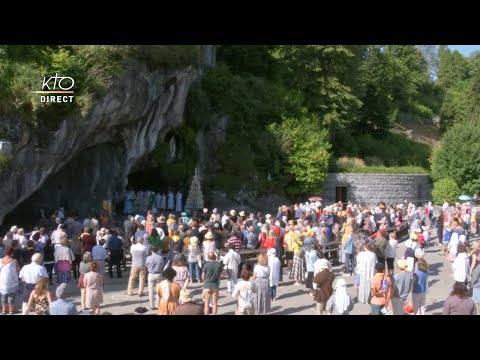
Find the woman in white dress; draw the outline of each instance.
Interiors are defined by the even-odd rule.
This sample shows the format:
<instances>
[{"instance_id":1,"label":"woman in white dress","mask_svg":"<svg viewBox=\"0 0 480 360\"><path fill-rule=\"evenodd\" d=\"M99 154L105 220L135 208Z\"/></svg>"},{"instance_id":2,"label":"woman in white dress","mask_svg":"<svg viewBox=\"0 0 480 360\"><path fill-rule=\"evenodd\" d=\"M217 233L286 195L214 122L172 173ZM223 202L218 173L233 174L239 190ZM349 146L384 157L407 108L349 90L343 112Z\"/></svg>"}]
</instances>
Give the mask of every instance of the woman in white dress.
<instances>
[{"instance_id":1,"label":"woman in white dress","mask_svg":"<svg viewBox=\"0 0 480 360\"><path fill-rule=\"evenodd\" d=\"M276 301L276 290L279 284L279 280L281 269L281 265L280 261L276 255L276 251L274 247L267 251L268 259L268 264L270 272L269 279L271 300L272 302Z\"/></svg>"},{"instance_id":2,"label":"woman in white dress","mask_svg":"<svg viewBox=\"0 0 480 360\"><path fill-rule=\"evenodd\" d=\"M370 243L364 246L364 250L358 254L356 259L357 263L357 268L356 273L360 275L360 278L358 292L358 300L360 303L367 304L369 295L371 291L370 280L374 276L375 272L375 265L377 262L377 258L374 252L375 245Z\"/></svg>"}]
</instances>

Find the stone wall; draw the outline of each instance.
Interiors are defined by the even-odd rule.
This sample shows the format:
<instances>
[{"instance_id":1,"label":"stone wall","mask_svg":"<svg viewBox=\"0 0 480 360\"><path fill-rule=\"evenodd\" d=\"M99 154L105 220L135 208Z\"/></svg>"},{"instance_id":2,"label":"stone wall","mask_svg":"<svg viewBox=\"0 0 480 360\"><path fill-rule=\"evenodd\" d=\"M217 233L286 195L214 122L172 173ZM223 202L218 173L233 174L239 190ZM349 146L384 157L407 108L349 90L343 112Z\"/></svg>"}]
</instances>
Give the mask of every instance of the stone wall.
<instances>
[{"instance_id":1,"label":"stone wall","mask_svg":"<svg viewBox=\"0 0 480 360\"><path fill-rule=\"evenodd\" d=\"M321 194L324 204L330 204L336 201L336 186L348 186L348 201L368 206L373 206L382 200L387 203L404 202L406 199L408 202L421 203L431 200L432 183L429 175L385 174L367 174L345 173L329 173L324 185L324 190Z\"/></svg>"}]
</instances>

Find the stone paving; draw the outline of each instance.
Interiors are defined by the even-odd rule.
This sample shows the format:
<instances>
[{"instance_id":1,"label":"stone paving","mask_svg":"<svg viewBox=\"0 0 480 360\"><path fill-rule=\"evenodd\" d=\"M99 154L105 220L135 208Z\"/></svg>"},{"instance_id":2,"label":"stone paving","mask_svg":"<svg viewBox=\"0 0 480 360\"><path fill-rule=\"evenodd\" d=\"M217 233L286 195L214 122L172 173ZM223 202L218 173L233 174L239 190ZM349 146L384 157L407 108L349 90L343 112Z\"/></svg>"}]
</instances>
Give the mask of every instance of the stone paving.
<instances>
[{"instance_id":1,"label":"stone paving","mask_svg":"<svg viewBox=\"0 0 480 360\"><path fill-rule=\"evenodd\" d=\"M429 288L427 296L427 315L434 315L441 314L444 300L449 296L450 288L454 282L449 261L442 254L442 246L438 245L436 237L431 237L430 242L430 247L426 249L425 258L429 264ZM129 270L123 272L123 277L110 279L107 274L106 283L104 287L104 302L101 307L102 312L107 311L115 315L135 315L134 309L142 306L149 309L148 294L148 286L145 287L146 296L142 297L136 295L138 291L138 280L135 286L133 296L126 295ZM284 269L284 281L277 289L277 301L272 303L271 315L315 315L315 305L306 288L302 285L298 286L294 285L294 281L288 281L288 274ZM219 315L234 315L236 300L227 293L226 280L221 280L219 306L218 311ZM202 285L196 283L188 285L193 294L193 300L198 303L202 303ZM351 315L370 314L370 305L356 303ZM353 284L353 277L344 276L351 296L356 298L356 290ZM80 310L80 290L75 287L71 298ZM405 248L402 241L397 252L397 259L403 255ZM342 276L341 265L333 269L337 277ZM150 310L143 315L156 315L156 310ZM56 286L49 286L54 296ZM432 230L432 236L436 230Z\"/></svg>"}]
</instances>

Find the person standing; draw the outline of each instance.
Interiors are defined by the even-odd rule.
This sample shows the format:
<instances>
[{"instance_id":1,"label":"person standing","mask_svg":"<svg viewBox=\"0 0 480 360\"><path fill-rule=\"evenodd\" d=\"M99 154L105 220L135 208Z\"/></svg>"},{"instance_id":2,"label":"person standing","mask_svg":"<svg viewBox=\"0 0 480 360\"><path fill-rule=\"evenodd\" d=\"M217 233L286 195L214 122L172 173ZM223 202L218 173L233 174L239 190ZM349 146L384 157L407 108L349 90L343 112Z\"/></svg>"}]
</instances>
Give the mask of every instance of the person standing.
<instances>
[{"instance_id":1,"label":"person standing","mask_svg":"<svg viewBox=\"0 0 480 360\"><path fill-rule=\"evenodd\" d=\"M189 268L190 282L201 282L201 267L202 263L201 258L201 250L198 244L198 238L193 235L190 239L190 243L188 246L188 257L187 259ZM195 279L193 278L195 274Z\"/></svg>"},{"instance_id":2,"label":"person standing","mask_svg":"<svg viewBox=\"0 0 480 360\"><path fill-rule=\"evenodd\" d=\"M121 262L123 258L123 241L118 237L118 233L116 230L112 230L112 235L108 242L109 258L109 265L108 263L109 270L109 274L110 278L113 278L113 267L115 264L117 274L117 278L122 278Z\"/></svg>"},{"instance_id":3,"label":"person standing","mask_svg":"<svg viewBox=\"0 0 480 360\"><path fill-rule=\"evenodd\" d=\"M279 285L280 276L281 272L281 263L276 254L276 250L273 248L267 252L268 258L268 264L270 272L269 278L270 288L271 301L273 302L277 300L276 290Z\"/></svg>"},{"instance_id":4,"label":"person standing","mask_svg":"<svg viewBox=\"0 0 480 360\"><path fill-rule=\"evenodd\" d=\"M409 271L406 271L408 267L408 262L404 259L397 260L397 265L400 271L393 275L394 281L394 293L391 299L393 311L393 315L401 315L405 314L403 309L409 295L412 290L413 284L413 273Z\"/></svg>"},{"instance_id":5,"label":"person standing","mask_svg":"<svg viewBox=\"0 0 480 360\"><path fill-rule=\"evenodd\" d=\"M2 314L15 314L15 300L16 294L19 289L19 277L20 267L17 262L12 256L14 249L15 248L11 245L6 248L4 257L0 259L0 291L2 303Z\"/></svg>"},{"instance_id":6,"label":"person standing","mask_svg":"<svg viewBox=\"0 0 480 360\"><path fill-rule=\"evenodd\" d=\"M227 290L230 295L237 282L239 266L241 262L241 258L239 254L235 249L235 246L232 246L224 257L223 260L224 268L228 271Z\"/></svg>"},{"instance_id":7,"label":"person standing","mask_svg":"<svg viewBox=\"0 0 480 360\"><path fill-rule=\"evenodd\" d=\"M353 310L354 304L353 300L347 292L346 283L344 279L341 278L336 281L335 288L334 286L335 291L327 303L326 309L327 313L337 315L349 315L349 312Z\"/></svg>"},{"instance_id":8,"label":"person standing","mask_svg":"<svg viewBox=\"0 0 480 360\"><path fill-rule=\"evenodd\" d=\"M449 297L445 301L443 309L443 315L477 315L477 309L475 304L473 300L469 297L468 293L468 289L464 283L457 282L453 285L453 289Z\"/></svg>"},{"instance_id":9,"label":"person standing","mask_svg":"<svg viewBox=\"0 0 480 360\"><path fill-rule=\"evenodd\" d=\"M358 294L358 300L360 303L367 304L369 295L371 291L370 280L374 277L375 265L377 263L377 259L375 253L373 252L374 248L374 244L368 243L370 244L364 245L364 251L360 252L357 256L357 271L360 276Z\"/></svg>"},{"instance_id":10,"label":"person standing","mask_svg":"<svg viewBox=\"0 0 480 360\"><path fill-rule=\"evenodd\" d=\"M256 266L255 264L253 279L255 283L257 290L255 297L255 314L260 315L266 315L270 311L271 307L271 295L269 286L270 270L268 264L268 259L266 255L262 253L258 257L258 262Z\"/></svg>"},{"instance_id":11,"label":"person standing","mask_svg":"<svg viewBox=\"0 0 480 360\"><path fill-rule=\"evenodd\" d=\"M30 310L34 310L36 315L48 315L49 306L52 302L51 292L48 289L48 277L41 277L38 281L30 295L27 307L29 311Z\"/></svg>"},{"instance_id":12,"label":"person standing","mask_svg":"<svg viewBox=\"0 0 480 360\"><path fill-rule=\"evenodd\" d=\"M316 247L315 243L311 243L308 250L305 255L306 260L307 272L306 284L306 288L309 289L309 295L313 297L313 284L312 279L313 281L315 267L314 265L315 263L318 259Z\"/></svg>"},{"instance_id":13,"label":"person standing","mask_svg":"<svg viewBox=\"0 0 480 360\"><path fill-rule=\"evenodd\" d=\"M128 284L127 293L128 297L132 295L133 288L137 275L139 278L139 290L138 292L139 296L144 296L144 290L146 270L146 264L147 250L145 246L143 245L144 241L144 237L138 237L136 244L132 245L130 252L132 257L132 264L131 271Z\"/></svg>"},{"instance_id":14,"label":"person standing","mask_svg":"<svg viewBox=\"0 0 480 360\"><path fill-rule=\"evenodd\" d=\"M456 282L460 282L466 285L468 281L468 277L470 264L470 260L466 251L465 245L459 244L457 247L457 255L452 265L452 268L454 272L454 278Z\"/></svg>"},{"instance_id":15,"label":"person standing","mask_svg":"<svg viewBox=\"0 0 480 360\"><path fill-rule=\"evenodd\" d=\"M152 245L151 250L152 254L146 258L146 265L148 272L148 281L149 297L150 309L153 310L157 308L156 304L158 304L158 298L155 304L154 298L154 294L158 292L157 288L162 280L162 272L165 265L163 257L158 254L158 248L156 245Z\"/></svg>"},{"instance_id":16,"label":"person standing","mask_svg":"<svg viewBox=\"0 0 480 360\"><path fill-rule=\"evenodd\" d=\"M90 271L90 263L92 259L91 252L87 252L83 254L83 258L81 264L80 262L79 271L78 287L80 288L81 294L81 310L86 310L86 290L84 282L84 275Z\"/></svg>"},{"instance_id":17,"label":"person standing","mask_svg":"<svg viewBox=\"0 0 480 360\"><path fill-rule=\"evenodd\" d=\"M371 288L371 315L383 315L382 310L388 307L389 302L393 292L393 284L389 276L385 272L385 264L380 262L375 265L376 275L370 280Z\"/></svg>"},{"instance_id":18,"label":"person standing","mask_svg":"<svg viewBox=\"0 0 480 360\"><path fill-rule=\"evenodd\" d=\"M31 259L32 262L21 269L19 274L19 278L22 279L25 284L22 295L23 302L22 311L23 315L26 315L28 312L28 302L30 298L30 295L38 281L42 278L48 278L48 274L46 269L41 265L43 260L41 254L35 253Z\"/></svg>"},{"instance_id":19,"label":"person standing","mask_svg":"<svg viewBox=\"0 0 480 360\"><path fill-rule=\"evenodd\" d=\"M97 262L98 268L98 274L102 276L102 278L105 274L105 261L108 256L107 250L104 247L105 243L105 239L101 238L98 245L94 246L92 250L92 255L93 261Z\"/></svg>"},{"instance_id":20,"label":"person standing","mask_svg":"<svg viewBox=\"0 0 480 360\"><path fill-rule=\"evenodd\" d=\"M477 259L477 264L474 268L471 274L471 283L473 291L473 300L476 304L477 314L480 315L480 266L478 265L478 261Z\"/></svg>"},{"instance_id":21,"label":"person standing","mask_svg":"<svg viewBox=\"0 0 480 360\"><path fill-rule=\"evenodd\" d=\"M330 270L330 262L326 259L321 259L317 261L316 266L318 268L319 272L314 276L313 281L315 290L314 295L314 300L316 304L316 315L322 315L326 309L326 305L333 293L333 289L332 287L335 277L335 275Z\"/></svg>"},{"instance_id":22,"label":"person standing","mask_svg":"<svg viewBox=\"0 0 480 360\"><path fill-rule=\"evenodd\" d=\"M386 260L388 271L388 275L393 275L394 271L394 264L396 256L398 245L397 237L395 232L391 232L389 235L389 239L387 243L385 254L386 256Z\"/></svg>"},{"instance_id":23,"label":"person standing","mask_svg":"<svg viewBox=\"0 0 480 360\"><path fill-rule=\"evenodd\" d=\"M159 303L158 310L158 315L172 315L175 311L178 305L180 294L181 289L179 285L173 281L176 275L176 271L172 267L168 267L167 269L163 271L162 275L164 279L161 283L158 292Z\"/></svg>"},{"instance_id":24,"label":"person standing","mask_svg":"<svg viewBox=\"0 0 480 360\"><path fill-rule=\"evenodd\" d=\"M86 290L86 307L90 309L94 315L100 315L100 306L103 301L103 277L97 272L98 266L96 262L92 261L90 264L90 271L84 275L84 282Z\"/></svg>"},{"instance_id":25,"label":"person standing","mask_svg":"<svg viewBox=\"0 0 480 360\"><path fill-rule=\"evenodd\" d=\"M58 286L56 290L56 294L57 300L52 302L49 307L49 315L78 315L78 311L74 303L66 300L70 294L69 293L69 288L67 284L63 283Z\"/></svg>"},{"instance_id":26,"label":"person standing","mask_svg":"<svg viewBox=\"0 0 480 360\"><path fill-rule=\"evenodd\" d=\"M68 242L66 235L63 232L60 236L60 242L58 246L55 246L55 250L54 254L55 260L55 269L57 276L57 284L65 283L69 284L71 281L71 275L72 265L75 258L73 253L71 249L67 246Z\"/></svg>"},{"instance_id":27,"label":"person standing","mask_svg":"<svg viewBox=\"0 0 480 360\"><path fill-rule=\"evenodd\" d=\"M250 281L250 275L248 269L243 269L240 274L242 280L237 283L234 290L232 295L234 298L238 298L237 308L236 311L236 315L255 315L255 307L254 303L255 295L257 291L255 283L252 281Z\"/></svg>"},{"instance_id":28,"label":"person standing","mask_svg":"<svg viewBox=\"0 0 480 360\"><path fill-rule=\"evenodd\" d=\"M216 261L216 256L214 252L208 252L208 259L207 263L203 266L202 271L202 279L204 282L203 288L204 310L205 315L209 315L209 308L210 300L212 297L213 306L213 310L212 314L217 316L218 303L220 276L223 268L223 264Z\"/></svg>"},{"instance_id":29,"label":"person standing","mask_svg":"<svg viewBox=\"0 0 480 360\"><path fill-rule=\"evenodd\" d=\"M186 289L182 289L180 292L180 299L181 305L178 305L172 315L205 315L204 310L202 306L192 301L193 300L192 295L190 291Z\"/></svg>"},{"instance_id":30,"label":"person standing","mask_svg":"<svg viewBox=\"0 0 480 360\"><path fill-rule=\"evenodd\" d=\"M412 292L412 301L415 315L425 315L426 306L426 295L428 284L428 263L423 258L418 260L417 267L418 265L418 270L413 274L414 280Z\"/></svg>"}]
</instances>

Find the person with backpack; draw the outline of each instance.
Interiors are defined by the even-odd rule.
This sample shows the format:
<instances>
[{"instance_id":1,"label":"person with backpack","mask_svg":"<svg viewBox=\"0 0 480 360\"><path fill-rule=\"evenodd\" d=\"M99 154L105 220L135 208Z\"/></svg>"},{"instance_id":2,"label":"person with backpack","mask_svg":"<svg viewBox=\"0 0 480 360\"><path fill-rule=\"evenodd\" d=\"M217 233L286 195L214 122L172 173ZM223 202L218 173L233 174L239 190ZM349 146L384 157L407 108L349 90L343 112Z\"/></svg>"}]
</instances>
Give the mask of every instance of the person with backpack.
<instances>
[{"instance_id":1,"label":"person with backpack","mask_svg":"<svg viewBox=\"0 0 480 360\"><path fill-rule=\"evenodd\" d=\"M255 315L254 304L254 296L257 292L257 288L254 282L249 280L250 275L247 269L243 269L241 272L241 280L236 284L232 295L234 298L238 298L238 302L237 306L236 315Z\"/></svg>"}]
</instances>

